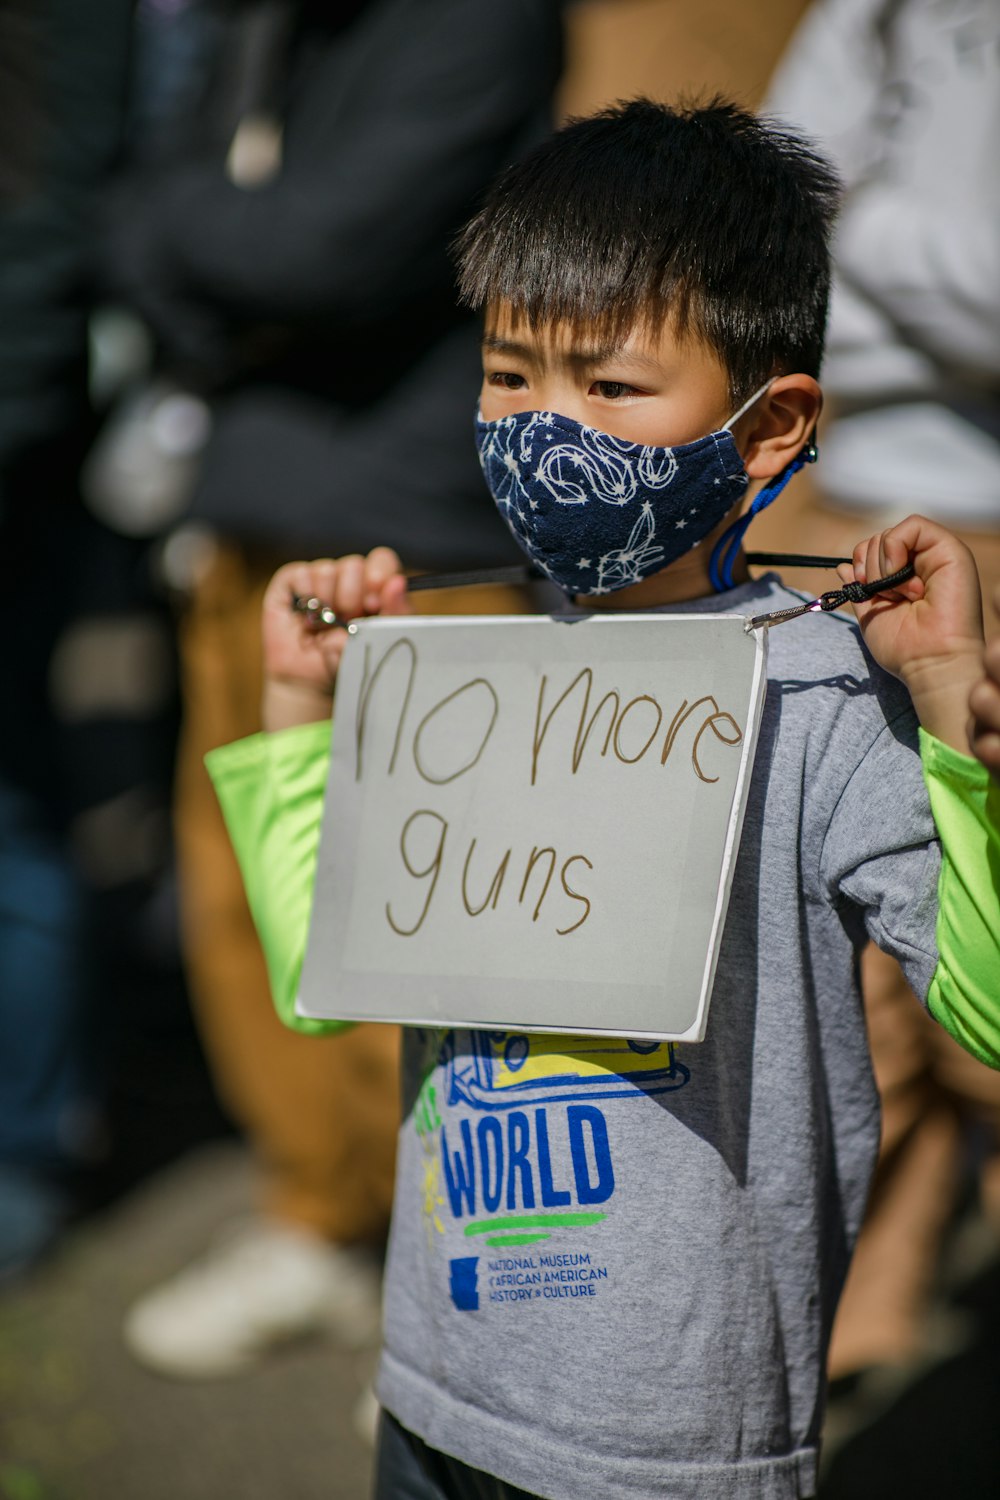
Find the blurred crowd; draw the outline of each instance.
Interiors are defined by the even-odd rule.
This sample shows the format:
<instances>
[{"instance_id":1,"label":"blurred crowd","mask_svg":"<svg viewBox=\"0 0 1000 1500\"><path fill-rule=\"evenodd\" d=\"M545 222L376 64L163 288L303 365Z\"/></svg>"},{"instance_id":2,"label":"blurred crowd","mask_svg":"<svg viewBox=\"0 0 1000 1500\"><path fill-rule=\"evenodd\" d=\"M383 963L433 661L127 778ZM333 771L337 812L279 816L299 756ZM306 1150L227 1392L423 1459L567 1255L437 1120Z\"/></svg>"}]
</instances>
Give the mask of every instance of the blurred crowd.
<instances>
[{"instance_id":1,"label":"blurred crowd","mask_svg":"<svg viewBox=\"0 0 1000 1500\"><path fill-rule=\"evenodd\" d=\"M378 1320L379 1258L390 1206L397 1111L395 1031L368 1025L341 1039L300 1038L279 1028L233 858L201 761L207 749L258 729L260 597L273 570L291 558L395 546L409 569L489 567L518 560L484 492L471 437L479 358L476 320L455 305L449 245L493 174L546 132L562 112L622 93L615 61L657 30L668 0L503 0L45 0L7 0L0 12L0 675L0 1280L26 1274L136 1145L118 1132L111 1098L132 1062L122 1041L139 1033L150 1051L186 1033L188 1000L216 1095L258 1164L260 1209L131 1309L124 1335L139 1361L183 1378L241 1372L287 1336L322 1327L348 1343L365 1339ZM685 72L641 77L646 92L696 94L721 81L760 103L773 59L785 47L764 104L810 133L839 165L846 187L825 379L829 402L815 482L770 511L754 542L781 550L844 556L871 529L917 509L959 530L976 552L988 592L1000 578L1000 186L992 156L1000 131L1000 14L990 0L805 0L773 7L770 45L722 80L689 48ZM978 1190L1000 1234L1000 1083L926 1020L889 961L868 957L864 991L885 1116L882 1166L833 1345L832 1374L844 1378L913 1356L941 1238L960 1194ZM482 588L434 596L433 609L495 613L541 607L527 590ZM744 10L721 2L707 8L716 27ZM205 1130L223 1128L206 1102Z\"/></svg>"},{"instance_id":2,"label":"blurred crowd","mask_svg":"<svg viewBox=\"0 0 1000 1500\"><path fill-rule=\"evenodd\" d=\"M480 498L481 479L469 434L479 360L476 322L454 304L449 244L494 172L549 130L562 59L561 7L553 0L519 0L504 8L458 0L385 0L351 4L142 0L135 6L107 3L82 19L70 5L11 12L8 56L23 95L10 125L22 148L6 192L3 511L8 633L26 648L6 655L12 730L5 738L0 1017L0 1266L6 1275L30 1264L58 1235L107 1140L106 1086L115 1015L109 975L126 945L151 964L149 924L177 915L186 979L216 1091L261 1163L261 1216L222 1239L214 1278L202 1269L136 1309L127 1333L141 1358L183 1374L239 1368L262 1341L331 1320L361 1338L378 1318L378 1250L386 1228L394 1167L396 1034L364 1027L339 1046L288 1035L277 1023L235 864L202 763L205 750L258 729L260 595L271 572L290 557L394 545L412 568L482 567L517 560L510 538ZM481 590L449 608L524 608L530 601ZM146 1003L140 979L125 1003Z\"/></svg>"}]
</instances>

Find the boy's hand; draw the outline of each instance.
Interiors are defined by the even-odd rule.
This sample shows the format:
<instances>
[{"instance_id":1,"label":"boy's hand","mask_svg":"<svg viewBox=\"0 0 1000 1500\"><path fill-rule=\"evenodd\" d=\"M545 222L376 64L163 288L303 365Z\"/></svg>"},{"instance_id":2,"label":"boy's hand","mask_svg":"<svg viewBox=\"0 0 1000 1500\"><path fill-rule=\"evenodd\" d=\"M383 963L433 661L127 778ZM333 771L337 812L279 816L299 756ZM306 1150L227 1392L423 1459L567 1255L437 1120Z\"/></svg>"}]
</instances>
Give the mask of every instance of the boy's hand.
<instances>
[{"instance_id":1,"label":"boy's hand","mask_svg":"<svg viewBox=\"0 0 1000 1500\"><path fill-rule=\"evenodd\" d=\"M868 581L892 574L911 561L916 575L892 591L854 608L866 641L875 659L907 685L921 723L931 734L967 754L969 697L972 686L982 678L983 646L981 600L977 570L970 551L946 529L923 517L913 516L857 545L852 564L838 569L843 581Z\"/></svg>"},{"instance_id":2,"label":"boy's hand","mask_svg":"<svg viewBox=\"0 0 1000 1500\"><path fill-rule=\"evenodd\" d=\"M274 575L264 596L262 620L264 675L262 714L264 729L271 731L330 717L335 680L348 633L341 627L318 629L304 615L292 609L292 596L317 597L345 621L364 616L411 613L399 557L389 548L376 548L365 557L358 555L287 564Z\"/></svg>"},{"instance_id":3,"label":"boy's hand","mask_svg":"<svg viewBox=\"0 0 1000 1500\"><path fill-rule=\"evenodd\" d=\"M969 744L972 751L992 773L995 779L1000 780L1000 638L996 638L985 650L985 675L972 688L969 705L972 717L969 727ZM993 606L1000 617L1000 586L994 594Z\"/></svg>"}]
</instances>

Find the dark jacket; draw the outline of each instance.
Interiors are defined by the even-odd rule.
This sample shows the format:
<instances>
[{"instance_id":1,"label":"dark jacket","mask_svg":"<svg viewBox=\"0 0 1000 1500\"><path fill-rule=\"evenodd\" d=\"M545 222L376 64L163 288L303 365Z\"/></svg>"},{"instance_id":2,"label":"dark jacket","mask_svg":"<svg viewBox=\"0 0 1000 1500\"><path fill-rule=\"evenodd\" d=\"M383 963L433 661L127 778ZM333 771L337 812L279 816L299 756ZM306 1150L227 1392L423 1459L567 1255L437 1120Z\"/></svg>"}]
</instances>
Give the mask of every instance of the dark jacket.
<instances>
[{"instance_id":1,"label":"dark jacket","mask_svg":"<svg viewBox=\"0 0 1000 1500\"><path fill-rule=\"evenodd\" d=\"M266 185L250 190L232 185L219 143L128 183L117 193L110 244L112 279L159 335L165 363L184 380L211 393L216 419L195 502L196 510L228 535L299 551L336 552L389 543L415 566L473 565L515 560L516 551L486 497L471 438L479 378L476 321L455 307L449 243L496 172L549 129L552 95L561 62L560 6L551 0L372 0L345 26L329 21L330 5L297 9L290 34L281 106L284 127L282 168Z\"/></svg>"}]
</instances>

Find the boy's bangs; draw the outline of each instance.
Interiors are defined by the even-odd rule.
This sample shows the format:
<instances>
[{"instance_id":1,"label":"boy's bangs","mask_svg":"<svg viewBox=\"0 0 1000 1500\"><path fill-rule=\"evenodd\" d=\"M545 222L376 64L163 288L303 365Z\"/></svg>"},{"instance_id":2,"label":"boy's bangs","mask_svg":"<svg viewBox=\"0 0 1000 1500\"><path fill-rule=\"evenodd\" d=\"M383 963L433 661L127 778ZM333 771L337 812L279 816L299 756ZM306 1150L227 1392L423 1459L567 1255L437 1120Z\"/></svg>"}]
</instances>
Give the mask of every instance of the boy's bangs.
<instances>
[{"instance_id":1,"label":"boy's bangs","mask_svg":"<svg viewBox=\"0 0 1000 1500\"><path fill-rule=\"evenodd\" d=\"M529 296L522 287L508 295L499 288L488 293L483 302L487 334L495 332L498 324L508 325L513 331L525 326L534 331L556 327L575 339L604 346L623 345L633 333L656 338L667 322L679 337L691 330L690 298L683 286L675 286L673 294L647 293L626 297L614 286L568 288L562 285L543 281Z\"/></svg>"},{"instance_id":2,"label":"boy's bangs","mask_svg":"<svg viewBox=\"0 0 1000 1500\"><path fill-rule=\"evenodd\" d=\"M688 282L670 263L650 265L648 254L637 253L634 239L608 231L605 224L588 223L578 204L564 212L551 201L544 216L527 212L496 215L487 223L481 214L466 227L457 244L460 268L459 291L464 304L486 311L491 320L500 308L513 325L525 324L533 329L557 324L572 332L616 344L635 331L655 334L669 318L675 332L682 335L697 318Z\"/></svg>"},{"instance_id":3,"label":"boy's bangs","mask_svg":"<svg viewBox=\"0 0 1000 1500\"><path fill-rule=\"evenodd\" d=\"M460 271L459 291L463 303L486 312L487 333L500 317L512 327L527 326L533 330L556 326L574 335L618 345L634 332L657 336L667 320L678 337L690 332L704 335L689 284L671 266L651 268L624 240L586 233L585 227L548 222L528 232L525 225L490 225L489 239L478 234L477 220L472 220L459 243Z\"/></svg>"}]
</instances>

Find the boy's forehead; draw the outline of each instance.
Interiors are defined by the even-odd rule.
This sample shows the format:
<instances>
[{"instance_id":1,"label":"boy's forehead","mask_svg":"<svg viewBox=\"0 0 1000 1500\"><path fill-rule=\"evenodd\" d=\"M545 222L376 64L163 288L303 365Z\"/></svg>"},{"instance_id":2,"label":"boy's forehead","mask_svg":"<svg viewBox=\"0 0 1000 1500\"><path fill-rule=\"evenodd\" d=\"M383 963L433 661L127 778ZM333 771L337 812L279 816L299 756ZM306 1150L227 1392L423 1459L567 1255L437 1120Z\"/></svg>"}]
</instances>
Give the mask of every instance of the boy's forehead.
<instances>
[{"instance_id":1,"label":"boy's forehead","mask_svg":"<svg viewBox=\"0 0 1000 1500\"><path fill-rule=\"evenodd\" d=\"M642 319L620 328L603 321L567 320L533 321L504 303L487 307L484 323L483 349L582 365L600 364L616 358L665 367L689 360L695 350L717 362L717 358L690 328L679 328L677 319L669 313L656 318Z\"/></svg>"},{"instance_id":2,"label":"boy's forehead","mask_svg":"<svg viewBox=\"0 0 1000 1500\"><path fill-rule=\"evenodd\" d=\"M570 320L533 321L511 309L507 304L488 308L485 319L483 340L485 347L515 349L575 358L607 356L628 351L652 355L659 349L661 329L644 326L625 328L611 328L602 323Z\"/></svg>"}]
</instances>

